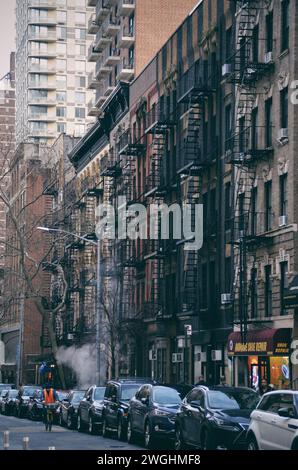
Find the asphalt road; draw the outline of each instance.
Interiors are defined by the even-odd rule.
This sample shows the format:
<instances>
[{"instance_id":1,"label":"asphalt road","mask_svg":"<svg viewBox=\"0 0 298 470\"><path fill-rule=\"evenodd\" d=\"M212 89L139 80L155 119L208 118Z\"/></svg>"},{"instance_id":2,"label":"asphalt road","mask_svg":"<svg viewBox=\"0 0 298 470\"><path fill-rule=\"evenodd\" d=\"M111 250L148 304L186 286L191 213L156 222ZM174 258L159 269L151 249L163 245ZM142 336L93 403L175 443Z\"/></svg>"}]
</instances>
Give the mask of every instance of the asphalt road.
<instances>
[{"instance_id":1,"label":"asphalt road","mask_svg":"<svg viewBox=\"0 0 298 470\"><path fill-rule=\"evenodd\" d=\"M87 433L81 433L58 426L53 426L52 432L46 432L44 424L24 419L20 419L9 416L0 415L0 450L3 450L3 431L10 431L9 439L10 443L9 450L22 450L23 437L29 437L29 450L48 450L49 447L53 447L57 450L131 450L141 449L141 447L122 442L112 438L104 438L98 435L91 435Z\"/></svg>"}]
</instances>

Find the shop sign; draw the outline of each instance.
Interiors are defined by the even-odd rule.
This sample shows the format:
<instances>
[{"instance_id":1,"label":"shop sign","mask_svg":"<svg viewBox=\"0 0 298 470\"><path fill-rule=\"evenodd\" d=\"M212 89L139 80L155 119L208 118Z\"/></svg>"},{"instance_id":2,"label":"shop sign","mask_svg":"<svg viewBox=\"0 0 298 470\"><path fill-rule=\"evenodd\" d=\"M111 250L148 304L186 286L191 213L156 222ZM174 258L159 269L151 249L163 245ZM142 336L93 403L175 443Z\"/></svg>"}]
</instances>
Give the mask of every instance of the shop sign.
<instances>
[{"instance_id":1,"label":"shop sign","mask_svg":"<svg viewBox=\"0 0 298 470\"><path fill-rule=\"evenodd\" d=\"M244 343L242 341L240 332L231 333L228 340L228 356L239 355L265 355L269 356L274 355L280 355L282 356L290 354L290 334L288 329L273 329L269 330L253 331L248 333L248 341Z\"/></svg>"}]
</instances>

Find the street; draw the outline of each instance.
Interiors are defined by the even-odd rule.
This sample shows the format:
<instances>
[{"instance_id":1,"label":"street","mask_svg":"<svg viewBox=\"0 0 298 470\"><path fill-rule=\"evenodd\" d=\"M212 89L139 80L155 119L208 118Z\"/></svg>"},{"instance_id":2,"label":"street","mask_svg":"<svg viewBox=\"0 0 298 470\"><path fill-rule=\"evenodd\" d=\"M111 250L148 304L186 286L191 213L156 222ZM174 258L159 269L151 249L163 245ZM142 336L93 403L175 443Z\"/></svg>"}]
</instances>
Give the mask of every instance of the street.
<instances>
[{"instance_id":1,"label":"street","mask_svg":"<svg viewBox=\"0 0 298 470\"><path fill-rule=\"evenodd\" d=\"M29 437L29 450L48 450L49 447L55 447L56 450L140 450L140 446L134 446L127 443L118 441L112 438L104 438L98 435L91 435L87 433L80 433L74 430L69 430L65 428L55 425L51 433L45 431L44 424L39 422L35 422L25 419L19 419L15 417L0 415L0 432L1 436L0 445L0 449L3 450L3 432L9 430L10 450L22 450L22 445L23 437Z\"/></svg>"}]
</instances>

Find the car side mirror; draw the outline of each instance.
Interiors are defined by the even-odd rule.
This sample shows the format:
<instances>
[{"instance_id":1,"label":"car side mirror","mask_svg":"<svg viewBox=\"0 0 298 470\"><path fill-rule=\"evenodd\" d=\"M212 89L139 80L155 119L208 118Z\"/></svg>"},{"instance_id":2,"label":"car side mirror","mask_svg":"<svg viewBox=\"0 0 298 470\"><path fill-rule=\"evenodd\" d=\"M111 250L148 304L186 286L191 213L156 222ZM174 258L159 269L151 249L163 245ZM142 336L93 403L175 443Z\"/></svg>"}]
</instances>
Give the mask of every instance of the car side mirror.
<instances>
[{"instance_id":1,"label":"car side mirror","mask_svg":"<svg viewBox=\"0 0 298 470\"><path fill-rule=\"evenodd\" d=\"M285 418L289 418L294 417L293 414L289 408L280 408L278 411L278 415Z\"/></svg>"},{"instance_id":2,"label":"car side mirror","mask_svg":"<svg viewBox=\"0 0 298 470\"><path fill-rule=\"evenodd\" d=\"M145 405L148 405L149 403L149 398L148 397L145 397L141 398L141 403Z\"/></svg>"}]
</instances>

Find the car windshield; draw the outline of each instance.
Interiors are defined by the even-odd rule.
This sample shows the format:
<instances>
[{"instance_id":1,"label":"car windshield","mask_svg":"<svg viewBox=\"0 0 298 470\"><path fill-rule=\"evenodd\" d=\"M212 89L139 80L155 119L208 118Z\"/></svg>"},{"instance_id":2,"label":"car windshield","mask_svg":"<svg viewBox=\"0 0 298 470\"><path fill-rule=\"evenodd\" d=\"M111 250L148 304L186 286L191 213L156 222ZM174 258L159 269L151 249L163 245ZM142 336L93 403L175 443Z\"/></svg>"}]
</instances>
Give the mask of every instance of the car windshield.
<instances>
[{"instance_id":1,"label":"car windshield","mask_svg":"<svg viewBox=\"0 0 298 470\"><path fill-rule=\"evenodd\" d=\"M103 387L98 387L95 389L94 398L96 400L103 400L105 391L105 388Z\"/></svg>"},{"instance_id":2,"label":"car windshield","mask_svg":"<svg viewBox=\"0 0 298 470\"><path fill-rule=\"evenodd\" d=\"M252 391L248 390L238 391L240 390L222 391L216 390L212 390L208 392L208 399L210 408L217 409L254 409L259 401L259 398L258 394Z\"/></svg>"},{"instance_id":3,"label":"car windshield","mask_svg":"<svg viewBox=\"0 0 298 470\"><path fill-rule=\"evenodd\" d=\"M72 401L75 403L78 403L83 399L85 392L75 392L73 395Z\"/></svg>"},{"instance_id":4,"label":"car windshield","mask_svg":"<svg viewBox=\"0 0 298 470\"><path fill-rule=\"evenodd\" d=\"M9 398L15 398L17 396L18 392L17 390L10 390L8 394Z\"/></svg>"},{"instance_id":5,"label":"car windshield","mask_svg":"<svg viewBox=\"0 0 298 470\"><path fill-rule=\"evenodd\" d=\"M121 400L125 401L129 401L136 393L140 387L140 385L135 384L133 385L126 385L122 386L121 396Z\"/></svg>"},{"instance_id":6,"label":"car windshield","mask_svg":"<svg viewBox=\"0 0 298 470\"><path fill-rule=\"evenodd\" d=\"M7 384L0 384L0 388L1 392L2 390L6 391L12 388L11 387L11 386Z\"/></svg>"},{"instance_id":7,"label":"car windshield","mask_svg":"<svg viewBox=\"0 0 298 470\"><path fill-rule=\"evenodd\" d=\"M179 405L181 402L181 398L179 394L175 389L167 387L155 387L153 391L153 401L158 404L163 405Z\"/></svg>"},{"instance_id":8,"label":"car windshield","mask_svg":"<svg viewBox=\"0 0 298 470\"><path fill-rule=\"evenodd\" d=\"M35 388L24 388L23 391L22 395L25 396L33 396L36 390L39 390Z\"/></svg>"},{"instance_id":9,"label":"car windshield","mask_svg":"<svg viewBox=\"0 0 298 470\"><path fill-rule=\"evenodd\" d=\"M59 391L57 392L58 398L58 400L61 401L67 397L67 392L63 392Z\"/></svg>"}]
</instances>

